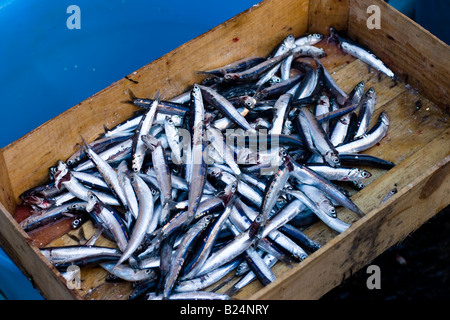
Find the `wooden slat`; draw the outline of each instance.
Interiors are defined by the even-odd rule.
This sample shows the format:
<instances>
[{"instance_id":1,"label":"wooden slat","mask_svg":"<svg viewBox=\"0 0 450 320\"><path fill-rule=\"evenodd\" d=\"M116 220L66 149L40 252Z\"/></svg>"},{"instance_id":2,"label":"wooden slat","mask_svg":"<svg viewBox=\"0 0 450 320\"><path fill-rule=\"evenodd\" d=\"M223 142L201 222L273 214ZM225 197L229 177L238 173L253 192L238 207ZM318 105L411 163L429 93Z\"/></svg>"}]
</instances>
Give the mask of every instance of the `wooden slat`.
<instances>
[{"instance_id":1,"label":"wooden slat","mask_svg":"<svg viewBox=\"0 0 450 320\"><path fill-rule=\"evenodd\" d=\"M349 229L334 238L303 262L291 269L287 269L276 281L246 298L253 299L317 299L372 260L388 248L400 241L408 234L416 229L440 210L447 206L450 195L450 153L448 148L441 148L443 141L447 140L450 133L447 129L443 134L434 139L431 143L384 175L383 179L378 180L367 187L366 192L361 194L354 199L357 204L366 203L368 197L382 194L388 190L387 186L398 180L414 172L413 179L386 203L380 205L366 216L353 224Z\"/></svg>"},{"instance_id":2,"label":"wooden slat","mask_svg":"<svg viewBox=\"0 0 450 320\"><path fill-rule=\"evenodd\" d=\"M3 154L3 152L0 148L0 203L4 204L10 212L14 212L15 207L14 204L14 193L11 184L7 168Z\"/></svg>"},{"instance_id":3,"label":"wooden slat","mask_svg":"<svg viewBox=\"0 0 450 320\"><path fill-rule=\"evenodd\" d=\"M348 31L349 37L368 47L378 56L399 76L405 81L439 106L448 112L450 89L450 47L413 21L382 1L362 0L350 0ZM368 29L366 23L368 16L367 7L374 4L378 5L381 10L381 29Z\"/></svg>"},{"instance_id":4,"label":"wooden slat","mask_svg":"<svg viewBox=\"0 0 450 320\"><path fill-rule=\"evenodd\" d=\"M48 299L55 299L62 300L67 299L71 300L80 298L76 291L70 290L67 288L65 280L40 252L35 246L29 245L32 241L29 237L17 224L5 207L0 202L0 242L2 247L12 260L30 280L43 295Z\"/></svg>"},{"instance_id":5,"label":"wooden slat","mask_svg":"<svg viewBox=\"0 0 450 320\"><path fill-rule=\"evenodd\" d=\"M363 153L374 155L394 162L397 166L389 171L371 168L366 168L374 175L365 183L367 187L352 196L352 200L366 213L370 215L377 211L380 203L389 190L395 188L399 190L408 189L417 182L417 176L440 160L450 154L450 146L445 144L445 138L448 134L449 122L441 122L442 110L426 99L421 97L423 105L420 110L416 110L414 101L419 98L417 94L403 89L399 86L400 94L389 100L379 99L385 104L378 104L374 115L386 110L392 121L386 138L381 141L379 145L367 150ZM324 245L334 240L339 235L320 222L307 229L305 233L320 244ZM358 215L338 207L338 216L343 220L349 223L356 224L360 223ZM263 287L256 282L239 293L236 297L246 299L254 293L259 291ZM292 271L290 266L280 263L274 269L277 276L284 278L286 273L290 274ZM365 255L361 256L359 251L349 253L353 262L363 265L369 262ZM337 74L343 73L347 75L358 72L357 64L341 69ZM311 270L321 270L328 267L318 262ZM430 202L430 211L439 210L438 203ZM339 284L343 279L342 274L332 281ZM379 87L378 92L382 94L390 87ZM308 259L314 260L316 255L312 255L299 265L305 264ZM448 204L449 198L444 197L442 201ZM392 229L388 232L397 234L397 230ZM295 286L302 286L301 282L295 282ZM441 148L438 154L433 148ZM300 266L297 272L305 272ZM415 199L412 194L410 200L412 203ZM364 234L360 232L359 237L364 238ZM355 267L351 267L352 271L356 271ZM417 210L418 215L423 214ZM415 229L410 229L405 234ZM316 297L316 294L308 297Z\"/></svg>"},{"instance_id":6,"label":"wooden slat","mask_svg":"<svg viewBox=\"0 0 450 320\"><path fill-rule=\"evenodd\" d=\"M345 233L338 235L319 222L305 231L314 239L324 244L323 248L292 268L282 264L276 266L277 281L265 288L256 282L238 294L235 298L266 299L318 298L417 227L448 203L449 195L449 125L444 113L434 103L438 97L445 97L446 87L440 94L426 82L431 76L417 76L418 71L412 73L422 93L430 98L432 102L401 84L391 88L392 82L383 76L379 82L377 72L369 72L366 65L336 50L331 52L324 62L343 89L349 92L358 81L365 79L368 86L374 86L379 96L376 114L386 109L393 121L387 138L367 152L395 162L397 166L388 172L377 171L367 187L353 196L353 200L368 214L360 219L347 210L339 210L338 214L343 220L354 223ZM4 149L4 158L14 199L26 189L46 180L48 168L74 151L75 144L81 141L80 134L89 141L98 136L106 125L110 127L128 118L137 109L121 102L129 97L127 90L131 88L137 96L153 96L159 88L168 97L181 93L192 83L201 79L196 71L216 67L245 56L267 54L289 33L299 36L307 32L325 32L329 25L345 29L348 22L350 37L364 34L367 0L357 4L352 0L334 1L280 0L265 0L243 13L180 47L159 59L129 75L137 84L124 79L119 81L48 122ZM105 282L106 272L100 268L82 268L83 288L77 292L68 290L60 274L45 260L26 234L17 225L6 208L0 205L0 239L13 260L25 270L48 299L86 298L91 299L124 299L131 290L129 284L118 285ZM409 72L420 57L422 66L443 61L436 53L426 56L418 54L416 49L407 57L407 62L399 61L404 48L399 47L400 41L388 48L384 45L386 33L376 31L361 41L368 45L390 64L395 59L395 70ZM396 39L410 31L414 37L427 38L427 33L390 9L380 0L372 0L370 4L379 4L390 19L387 33ZM400 192L380 207L381 199L395 184ZM434 83L448 78L449 66L443 63L445 70L438 72ZM426 39L440 54L447 54L439 41ZM51 244L72 243L71 237L63 236ZM416 110L416 103L419 99L423 108ZM7 201L9 206L15 206L3 196L0 200ZM412 39L414 45L420 39ZM80 231L71 231L75 236ZM393 30L396 23L399 30Z\"/></svg>"},{"instance_id":7,"label":"wooden slat","mask_svg":"<svg viewBox=\"0 0 450 320\"><path fill-rule=\"evenodd\" d=\"M309 24L308 31L310 33L320 33L325 35L329 35L329 27L332 26L338 30L343 30L347 29L348 18L349 10L349 0L328 0L322 1L310 0Z\"/></svg>"},{"instance_id":8,"label":"wooden slat","mask_svg":"<svg viewBox=\"0 0 450 320\"><path fill-rule=\"evenodd\" d=\"M132 73L129 78L138 81L138 84L122 79L39 127L27 135L7 146L4 150L4 155L14 193L16 198L28 188L45 181L49 167L55 165L58 159L65 159L76 150L76 143L82 142L80 134L89 142L102 133L104 124L110 127L130 117L137 108L122 102L129 98L127 90L131 88L136 95L145 97L154 96L159 89L166 98L182 93L189 85L204 78L196 72L225 64L245 56L258 55L266 55L285 37L291 33L297 36L305 34L308 27L309 0L280 1L267 0L262 2L211 30L188 42L157 60Z\"/></svg>"},{"instance_id":9,"label":"wooden slat","mask_svg":"<svg viewBox=\"0 0 450 320\"><path fill-rule=\"evenodd\" d=\"M273 0L265 0L217 27L185 44L155 61L130 74L129 78L138 82L137 84L125 79L120 80L51 120L4 148L4 157L7 170L1 170L8 173L13 193L14 201L5 201L10 212L18 202L18 196L24 191L47 180L49 167L54 166L59 159L65 159L76 150L76 144L81 142L81 135L88 141L92 141L102 133L104 125L111 127L129 118L137 108L122 102L129 98L128 89L132 89L135 94L143 97L152 96L159 90L168 98L181 93L194 82L203 79L197 71L225 64L245 56L256 55L266 56L283 38L292 33L296 36L306 33L308 26L309 0L295 0L284 2ZM55 285L56 291L64 290L64 286L55 274L51 280L47 279L54 270L42 261L36 265L44 269L45 277L36 276L36 282L48 298L55 298L54 291L50 288ZM8 242L12 253L15 242L22 243L20 236L24 236L23 232L16 233L18 229L17 224L13 228L8 224L4 224L5 234L14 233L18 238L13 237ZM27 269L33 268L25 258L31 249L18 256L12 255L13 261ZM3 209L1 218L9 220L12 215ZM60 293L61 297L71 297L71 292Z\"/></svg>"}]
</instances>

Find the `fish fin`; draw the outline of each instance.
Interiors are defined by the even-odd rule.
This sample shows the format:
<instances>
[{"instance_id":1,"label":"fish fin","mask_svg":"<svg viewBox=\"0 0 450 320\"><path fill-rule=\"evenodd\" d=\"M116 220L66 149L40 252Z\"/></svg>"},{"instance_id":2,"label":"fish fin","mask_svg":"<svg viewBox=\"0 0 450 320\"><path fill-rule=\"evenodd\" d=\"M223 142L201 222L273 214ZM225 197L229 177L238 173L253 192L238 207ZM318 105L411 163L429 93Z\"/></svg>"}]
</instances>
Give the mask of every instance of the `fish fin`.
<instances>
[{"instance_id":1,"label":"fish fin","mask_svg":"<svg viewBox=\"0 0 450 320\"><path fill-rule=\"evenodd\" d=\"M135 101L133 100L137 99L137 97L130 88L129 90L128 88L128 94L130 98L131 101Z\"/></svg>"}]
</instances>

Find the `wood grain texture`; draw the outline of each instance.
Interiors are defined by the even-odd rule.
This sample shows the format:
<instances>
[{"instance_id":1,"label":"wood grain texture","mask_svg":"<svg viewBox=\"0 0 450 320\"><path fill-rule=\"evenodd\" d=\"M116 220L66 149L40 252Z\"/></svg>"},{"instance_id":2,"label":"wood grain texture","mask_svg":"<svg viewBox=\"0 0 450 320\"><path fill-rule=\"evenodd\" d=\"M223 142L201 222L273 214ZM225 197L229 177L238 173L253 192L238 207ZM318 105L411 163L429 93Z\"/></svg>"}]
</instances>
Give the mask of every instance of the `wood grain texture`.
<instances>
[{"instance_id":1,"label":"wood grain texture","mask_svg":"<svg viewBox=\"0 0 450 320\"><path fill-rule=\"evenodd\" d=\"M122 79L37 128L25 136L4 148L4 155L14 193L16 200L20 193L32 186L44 182L48 174L48 168L55 165L59 159L65 159L77 149L76 144L82 142L81 134L86 141L91 141L102 133L104 125L111 127L130 117L137 108L122 102L129 99L128 89L132 90L136 95L144 97L154 96L158 90L167 98L180 94L196 81L200 81L204 76L199 75L196 71L208 69L231 62L246 56L257 55L265 56L290 33L298 36L307 32L308 24L309 0L282 1L266 0L207 32L190 41L151 63L132 73L129 78L138 81L138 84ZM27 150L21 153L17 150Z\"/></svg>"},{"instance_id":2,"label":"wood grain texture","mask_svg":"<svg viewBox=\"0 0 450 320\"><path fill-rule=\"evenodd\" d=\"M293 268L284 270L277 280L269 285L257 291L245 299L317 299L372 260L388 248L402 240L406 236L434 215L435 211L440 210L447 206L450 193L450 179L448 179L450 172L450 152L439 147L450 134L448 130L429 143L436 148L433 155L438 162L430 167L422 166L421 159L431 160L429 147L425 147L386 174L383 178L378 180L367 187L367 193L362 193L354 199L357 204L366 203L366 199L374 194L379 195L388 190L385 185L397 180L402 173L416 170L413 179L393 197L387 202L378 206L363 218L353 223L352 227L331 240L307 259ZM433 185L433 193L426 192ZM437 209L430 210L431 206Z\"/></svg>"},{"instance_id":3,"label":"wood grain texture","mask_svg":"<svg viewBox=\"0 0 450 320\"><path fill-rule=\"evenodd\" d=\"M11 188L5 188L15 200L11 201L0 194L0 199L6 206L0 206L0 239L6 251L33 281L47 299L125 299L131 291L129 283L113 284L106 281L107 272L97 267L82 268L82 289L78 291L68 290L61 275L42 256L31 238L21 230L10 214L21 192L46 180L49 167L70 155L83 136L89 142L102 133L104 125L111 127L131 116L136 108L122 102L128 99L128 89L143 97L153 96L159 88L167 99L182 92L193 83L203 78L196 71L217 67L246 56L267 54L289 33L299 36L307 32L324 31L330 25L345 28L349 24L349 34L367 44L401 74L410 74L409 83L420 90L420 94L401 82L394 86L391 80L368 68L364 63L344 54L330 44L321 43L329 55L322 61L340 86L349 93L360 80L366 81L366 88L374 86L378 98L375 117L383 110L387 112L392 122L386 138L365 153L376 155L396 163L396 167L389 171L373 170L373 175L366 188L351 197L367 215L361 219L348 210L337 209L341 220L353 223L351 228L339 235L319 221L305 231L311 238L323 244L322 248L302 262L291 266L279 263L273 268L278 280L264 288L256 281L232 298L245 299L316 299L415 229L449 203L449 121L445 109L436 105L440 97L445 99L446 89L433 86L450 73L449 63L441 65L446 70L435 73L436 80L431 75L442 60L437 54L447 54L441 43L419 27L387 7L381 0L372 0L371 4L379 4L390 19L386 31L365 32L365 0L360 2L349 0L338 1L266 0L129 75L136 83L122 79L46 123L4 149L4 169L0 158L1 175L10 179ZM92 224L86 223L82 227L43 245L75 244L84 232L87 237L94 232ZM417 48L409 48L422 42L439 52L426 55ZM400 191L387 202L380 206L381 199L395 186ZM427 67L431 74L419 76L420 67ZM386 38L387 33L398 41L392 46ZM410 35L414 37L405 49L401 46ZM99 244L114 245L102 237ZM406 61L402 61L404 50L409 50Z\"/></svg>"},{"instance_id":4,"label":"wood grain texture","mask_svg":"<svg viewBox=\"0 0 450 320\"><path fill-rule=\"evenodd\" d=\"M40 252L38 248L31 244L32 240L18 225L4 206L0 202L0 242L4 250L11 259L30 280L35 287L39 290L42 295L48 299L72 300L81 298L75 290L69 290L63 277L47 260Z\"/></svg>"},{"instance_id":5,"label":"wood grain texture","mask_svg":"<svg viewBox=\"0 0 450 320\"><path fill-rule=\"evenodd\" d=\"M332 26L338 30L343 30L347 29L349 10L349 0L332 0L320 1L310 0L309 24L308 31L310 33L320 33L325 35L329 35L329 27Z\"/></svg>"},{"instance_id":6,"label":"wood grain texture","mask_svg":"<svg viewBox=\"0 0 450 320\"><path fill-rule=\"evenodd\" d=\"M450 47L419 25L384 2L377 3L371 0L351 0L349 8L348 33L349 37L368 47L379 57L404 81L420 92L448 113L450 89ZM367 7L374 4L378 5L381 10L381 29L368 29L366 23L368 16Z\"/></svg>"},{"instance_id":7,"label":"wood grain texture","mask_svg":"<svg viewBox=\"0 0 450 320\"><path fill-rule=\"evenodd\" d=\"M10 212L14 212L15 208L14 194L10 180L8 171L6 163L3 154L3 152L0 148L0 201Z\"/></svg>"}]
</instances>

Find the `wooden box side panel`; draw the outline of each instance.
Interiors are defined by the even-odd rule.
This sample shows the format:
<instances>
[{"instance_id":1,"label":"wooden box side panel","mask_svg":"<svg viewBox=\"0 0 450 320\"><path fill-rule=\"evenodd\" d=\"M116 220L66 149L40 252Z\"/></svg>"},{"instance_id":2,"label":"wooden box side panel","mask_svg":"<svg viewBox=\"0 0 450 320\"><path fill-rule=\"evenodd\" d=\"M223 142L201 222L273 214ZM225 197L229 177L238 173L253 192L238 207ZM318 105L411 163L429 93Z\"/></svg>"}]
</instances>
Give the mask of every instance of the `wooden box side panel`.
<instances>
[{"instance_id":1,"label":"wooden box side panel","mask_svg":"<svg viewBox=\"0 0 450 320\"><path fill-rule=\"evenodd\" d=\"M167 98L180 94L190 85L204 78L197 71L219 66L240 58L253 55L266 55L286 36L291 33L298 36L307 32L308 24L309 0L276 1L272 0L265 0L204 34L188 42L157 60L131 74L129 78L139 83L122 79L44 124L25 136L4 148L4 155L14 193L16 199L24 191L33 186L46 181L49 167L54 166L59 158L63 160L76 150L76 144L82 142L81 136L89 142L102 133L104 126L112 127L130 117L137 108L122 102L129 99L128 89L132 90L136 95L144 97L154 96L158 90Z\"/></svg>"},{"instance_id":2,"label":"wooden box side panel","mask_svg":"<svg viewBox=\"0 0 450 320\"><path fill-rule=\"evenodd\" d=\"M371 50L379 57L404 81L442 108L448 113L450 89L450 47L413 21L383 1L363 0L350 0L348 26L347 32L349 37L366 46L370 46ZM367 13L367 8L374 4L380 8L380 28L368 29L366 20L372 15Z\"/></svg>"},{"instance_id":3,"label":"wooden box side panel","mask_svg":"<svg viewBox=\"0 0 450 320\"><path fill-rule=\"evenodd\" d=\"M29 244L33 241L23 232L12 217L20 194L31 187L47 181L49 167L54 166L59 159L64 160L77 149L76 144L82 142L81 136L88 141L92 141L102 133L105 125L110 128L129 118L137 108L123 102L129 99L129 88L138 96L151 97L159 90L167 98L180 94L196 81L200 81L203 77L197 71L216 67L250 55L266 55L286 36L291 33L298 36L307 32L308 24L309 0L293 0L285 1L265 0L242 13L129 75L133 81L122 79L42 125L20 139L5 147L0 155L0 180L3 188L0 197L0 241L12 259L33 282L47 299L70 299L79 297L66 287L64 279L43 257L37 248Z\"/></svg>"},{"instance_id":4,"label":"wooden box side panel","mask_svg":"<svg viewBox=\"0 0 450 320\"><path fill-rule=\"evenodd\" d=\"M8 211L12 212L15 208L14 194L9 177L9 173L8 172L6 163L3 154L3 152L0 148L0 203L2 203Z\"/></svg>"},{"instance_id":5,"label":"wooden box side panel","mask_svg":"<svg viewBox=\"0 0 450 320\"><path fill-rule=\"evenodd\" d=\"M383 195L395 181L401 181L405 186L398 193L383 204L379 205L364 217L357 221L347 230L334 238L307 259L293 268L286 270L282 276L272 283L253 294L247 299L318 299L345 279L416 229L440 210L446 207L450 198L450 153L448 148L440 148L450 133L448 129L426 146L385 174L382 179L377 180L368 186L366 192L358 194L353 198L357 206L368 200L372 203Z\"/></svg>"},{"instance_id":6,"label":"wooden box side panel","mask_svg":"<svg viewBox=\"0 0 450 320\"><path fill-rule=\"evenodd\" d=\"M349 0L324 0L320 1L312 0L310 2L309 22L308 33L318 33L326 35L329 35L329 27L332 26L338 30L347 30L349 7Z\"/></svg>"},{"instance_id":7,"label":"wooden box side panel","mask_svg":"<svg viewBox=\"0 0 450 320\"><path fill-rule=\"evenodd\" d=\"M30 245L31 240L28 236L17 224L7 209L0 203L0 243L5 251L14 262L29 279L45 298L57 300L65 300L80 299L80 297L75 291L68 288L64 279L56 269L47 261L36 247Z\"/></svg>"}]
</instances>

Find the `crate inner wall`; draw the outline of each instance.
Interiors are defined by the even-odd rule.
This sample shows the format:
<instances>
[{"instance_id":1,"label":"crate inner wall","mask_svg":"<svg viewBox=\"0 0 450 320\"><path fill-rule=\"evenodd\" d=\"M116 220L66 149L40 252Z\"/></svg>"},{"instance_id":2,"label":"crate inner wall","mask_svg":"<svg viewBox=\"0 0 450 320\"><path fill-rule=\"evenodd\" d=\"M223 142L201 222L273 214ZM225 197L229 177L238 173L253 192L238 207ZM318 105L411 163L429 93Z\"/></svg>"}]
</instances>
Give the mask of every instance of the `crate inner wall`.
<instances>
[{"instance_id":1,"label":"crate inner wall","mask_svg":"<svg viewBox=\"0 0 450 320\"><path fill-rule=\"evenodd\" d=\"M44 181L47 175L47 169L59 159L63 159L70 155L82 135L90 142L102 132L104 124L111 126L128 118L135 109L121 102L128 97L127 89L132 89L137 95L148 96L164 86L168 96L183 92L192 83L201 79L195 71L217 66L243 56L268 54L274 46L289 33L299 36L315 29L325 30L332 23L345 29L348 20L349 26L348 30L351 36L357 35L357 25L353 25L352 14L361 15L360 11L353 11L347 7L348 3L339 1L265 1L260 4L188 43L136 72L140 77L139 85L121 80L57 117L4 149L3 153L11 187L4 192L15 200L20 193L32 186ZM429 97L436 101L436 94L427 95L427 91L417 92L411 87L402 82L393 87L390 79L382 77L361 62L343 54L332 45L323 43L328 56L322 61L344 91L349 92L358 81L365 79L367 87L374 86L378 97L375 115L383 110L387 111L391 119L391 125L387 137L377 146L369 150L371 154L383 157L398 164L392 171L372 170L373 176L368 186L352 198L369 217L372 226L376 226L375 219L379 204L387 189L394 186L406 193L419 176L443 171L447 176L448 168L446 160L437 167L438 160L448 158L448 143L444 149L439 147L448 135L449 123L445 109L425 97ZM236 298L261 298L270 297L270 293L279 292L290 276L306 271L321 261L330 247L338 245L343 236L331 231L319 222L305 231L311 238L325 245L323 251L310 256L304 268L300 263L292 268L280 263L274 269L281 283L264 288L256 282L237 294ZM87 299L125 299L131 288L129 284L105 282L106 272L99 268L83 268L83 289L72 295ZM314 283L298 283L301 287L316 286L317 290L307 291L306 297L316 298L342 281L342 274L340 278L321 286ZM351 268L361 267L372 256L361 251L356 262L337 271L342 273ZM359 229L364 222L347 210L340 210L338 214L343 220L355 223ZM407 224L399 237L419 226L427 218L417 209L418 219ZM318 12L331 7L334 14L326 21ZM66 235L54 240L52 244L71 243L72 239ZM374 250L374 253L396 243L396 236ZM375 35L368 46L375 51L380 41ZM255 30L263 30L268 37L253 37ZM290 291L288 298L304 297ZM6 206L11 212L12 203L17 201L10 200ZM87 223L85 231L88 235L92 228ZM445 204L436 203L433 212ZM58 275L50 281L63 281ZM417 165L416 157L422 161L423 166ZM31 239L26 239L34 246L39 245ZM19 150L30 150L25 155ZM106 123L99 122L98 118L105 119ZM272 21L284 21L281 25ZM429 173L430 167L436 170ZM290 10L293 6L299 10ZM421 108L417 108L419 100Z\"/></svg>"}]
</instances>

